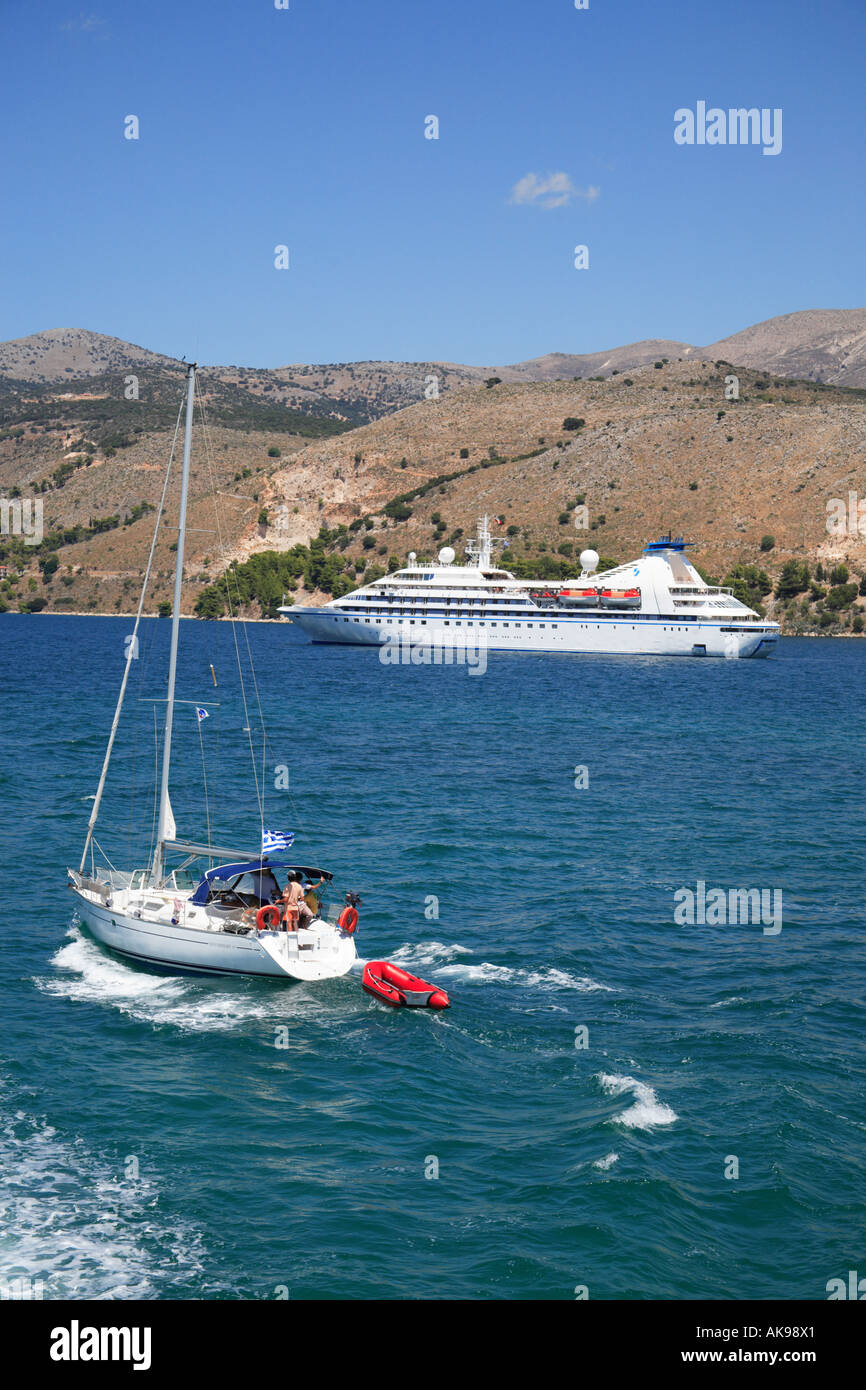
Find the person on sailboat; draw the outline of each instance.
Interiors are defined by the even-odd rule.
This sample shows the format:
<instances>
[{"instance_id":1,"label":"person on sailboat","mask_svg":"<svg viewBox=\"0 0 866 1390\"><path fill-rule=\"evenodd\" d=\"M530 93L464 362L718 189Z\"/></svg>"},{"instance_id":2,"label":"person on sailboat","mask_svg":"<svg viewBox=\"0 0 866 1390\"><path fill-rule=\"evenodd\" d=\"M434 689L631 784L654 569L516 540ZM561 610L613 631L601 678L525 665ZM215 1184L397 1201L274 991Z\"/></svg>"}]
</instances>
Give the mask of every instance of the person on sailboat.
<instances>
[{"instance_id":1,"label":"person on sailboat","mask_svg":"<svg viewBox=\"0 0 866 1390\"><path fill-rule=\"evenodd\" d=\"M274 903L280 898L280 886L271 868L266 862L262 862L261 868L251 873L252 891L259 899L262 905Z\"/></svg>"},{"instance_id":2,"label":"person on sailboat","mask_svg":"<svg viewBox=\"0 0 866 1390\"><path fill-rule=\"evenodd\" d=\"M304 881L303 890L304 896L303 901L310 913L310 921L318 916L320 911L320 899L317 891L326 880L323 877L314 882L310 880Z\"/></svg>"},{"instance_id":3,"label":"person on sailboat","mask_svg":"<svg viewBox=\"0 0 866 1390\"><path fill-rule=\"evenodd\" d=\"M287 932L296 931L299 925L300 909L302 905L310 919L312 915L303 902L303 891L301 874L294 869L290 874L284 891L281 900L284 910L283 916L284 928Z\"/></svg>"}]
</instances>

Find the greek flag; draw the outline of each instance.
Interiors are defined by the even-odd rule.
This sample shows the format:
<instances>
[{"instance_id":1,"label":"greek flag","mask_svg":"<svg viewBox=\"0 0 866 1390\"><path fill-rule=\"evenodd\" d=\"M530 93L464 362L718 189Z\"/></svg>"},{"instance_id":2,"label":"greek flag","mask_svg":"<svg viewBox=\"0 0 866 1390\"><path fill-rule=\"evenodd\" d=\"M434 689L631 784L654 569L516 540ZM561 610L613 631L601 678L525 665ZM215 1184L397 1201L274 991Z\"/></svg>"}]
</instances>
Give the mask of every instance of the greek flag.
<instances>
[{"instance_id":1,"label":"greek flag","mask_svg":"<svg viewBox=\"0 0 866 1390\"><path fill-rule=\"evenodd\" d=\"M262 831L262 855L289 849L295 839L295 832L280 832Z\"/></svg>"},{"instance_id":2,"label":"greek flag","mask_svg":"<svg viewBox=\"0 0 866 1390\"><path fill-rule=\"evenodd\" d=\"M208 711L202 707L196 707L196 714L198 722L200 723L206 718L210 717Z\"/></svg>"}]
</instances>

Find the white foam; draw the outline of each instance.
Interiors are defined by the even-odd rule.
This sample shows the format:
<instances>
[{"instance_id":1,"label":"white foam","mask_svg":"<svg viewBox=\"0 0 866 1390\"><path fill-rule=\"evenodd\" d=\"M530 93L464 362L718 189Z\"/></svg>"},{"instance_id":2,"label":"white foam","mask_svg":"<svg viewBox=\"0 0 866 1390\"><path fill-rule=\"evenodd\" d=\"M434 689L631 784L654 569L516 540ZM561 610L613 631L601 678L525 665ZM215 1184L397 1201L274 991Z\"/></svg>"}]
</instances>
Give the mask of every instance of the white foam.
<instances>
[{"instance_id":1,"label":"white foam","mask_svg":"<svg viewBox=\"0 0 866 1390\"><path fill-rule=\"evenodd\" d=\"M232 1031L251 1021L270 1019L279 1022L298 1008L288 1003L291 991L244 993L244 985L221 989L209 980L206 984L189 977L168 977L133 968L110 956L74 926L70 932L71 940L56 953L51 962L64 974L34 980L39 989L53 996L113 1007L135 1019L155 1025L170 1025L190 1031Z\"/></svg>"},{"instance_id":2,"label":"white foam","mask_svg":"<svg viewBox=\"0 0 866 1390\"><path fill-rule=\"evenodd\" d=\"M68 976L36 981L44 991L75 999L100 1002L111 1000L131 1004L136 1001L157 1000L166 1003L181 996L184 985L179 980L134 969L104 952L96 943L82 934L76 926L70 933L72 939L55 953L50 963L62 970L70 972Z\"/></svg>"},{"instance_id":3,"label":"white foam","mask_svg":"<svg viewBox=\"0 0 866 1390\"><path fill-rule=\"evenodd\" d=\"M745 996L731 996L731 997L723 999L709 1006L711 1008L718 1008L741 1002L746 1002Z\"/></svg>"},{"instance_id":4,"label":"white foam","mask_svg":"<svg viewBox=\"0 0 866 1390\"><path fill-rule=\"evenodd\" d=\"M456 943L448 944L436 941L428 941L414 944L408 943L397 949L390 958L393 962L402 966L425 966L435 964L441 961L451 961L460 956L472 954L471 949Z\"/></svg>"},{"instance_id":5,"label":"white foam","mask_svg":"<svg viewBox=\"0 0 866 1390\"><path fill-rule=\"evenodd\" d=\"M153 1182L143 1177L130 1181L113 1172L108 1162L94 1155L81 1140L63 1141L46 1121L17 1112L0 1119L0 1164L5 1175L0 1200L0 1282L14 1287L14 1280L26 1280L30 1289L43 1288L29 1296L51 1299L137 1299L158 1297L165 1275L194 1274L204 1269L204 1251L200 1235L182 1222L167 1221L157 1213L159 1194Z\"/></svg>"},{"instance_id":6,"label":"white foam","mask_svg":"<svg viewBox=\"0 0 866 1390\"><path fill-rule=\"evenodd\" d=\"M612 1167L619 1159L619 1155L615 1152L611 1152L604 1157L594 1160L593 1167L601 1171L606 1171Z\"/></svg>"},{"instance_id":7,"label":"white foam","mask_svg":"<svg viewBox=\"0 0 866 1390\"><path fill-rule=\"evenodd\" d=\"M523 987L547 990L573 990L578 992L613 991L612 987L598 982L587 976L577 976L553 967L540 970L528 971L488 962L470 962L460 958L475 954L472 950L464 945L431 940L417 943L406 943L391 954L390 958L394 963L410 970L433 967L431 973L437 978L442 977L464 983L515 983Z\"/></svg>"},{"instance_id":8,"label":"white foam","mask_svg":"<svg viewBox=\"0 0 866 1390\"><path fill-rule=\"evenodd\" d=\"M512 981L518 973L508 967L483 962L476 964L456 964L442 966L433 972L436 977L445 977L465 983L500 981Z\"/></svg>"},{"instance_id":9,"label":"white foam","mask_svg":"<svg viewBox=\"0 0 866 1390\"><path fill-rule=\"evenodd\" d=\"M484 983L493 982L513 983L521 987L545 990L572 990L580 992L611 991L611 987L597 982L586 976L574 976L565 971L553 968L531 971L485 962L476 964L460 963L438 967L433 973L437 978L442 976L468 983L480 982Z\"/></svg>"},{"instance_id":10,"label":"white foam","mask_svg":"<svg viewBox=\"0 0 866 1390\"><path fill-rule=\"evenodd\" d=\"M598 1079L604 1091L609 1095L615 1096L631 1093L634 1098L634 1104L613 1118L610 1122L621 1124L628 1128L651 1129L657 1126L673 1123L678 1117L673 1109L659 1100L655 1090L650 1086L630 1076L601 1073Z\"/></svg>"},{"instance_id":11,"label":"white foam","mask_svg":"<svg viewBox=\"0 0 866 1390\"><path fill-rule=\"evenodd\" d=\"M581 992L593 992L597 991L614 992L613 987L596 981L587 976L574 976L568 972L553 968L549 968L543 971L527 973L521 972L524 977L523 982L529 986L536 986L546 989L569 989Z\"/></svg>"}]
</instances>

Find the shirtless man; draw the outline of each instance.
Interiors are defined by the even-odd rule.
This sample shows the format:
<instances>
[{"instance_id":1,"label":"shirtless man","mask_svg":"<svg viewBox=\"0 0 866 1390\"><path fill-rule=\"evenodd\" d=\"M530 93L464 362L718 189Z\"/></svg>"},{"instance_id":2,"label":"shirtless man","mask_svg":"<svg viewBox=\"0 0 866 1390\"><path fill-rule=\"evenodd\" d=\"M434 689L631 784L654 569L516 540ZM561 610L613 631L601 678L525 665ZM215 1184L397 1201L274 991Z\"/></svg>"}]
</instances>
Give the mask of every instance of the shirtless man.
<instances>
[{"instance_id":1,"label":"shirtless man","mask_svg":"<svg viewBox=\"0 0 866 1390\"><path fill-rule=\"evenodd\" d=\"M281 900L284 908L284 916L285 930L289 932L298 930L300 913L302 908L309 914L309 910L303 902L303 892L301 875L296 871L291 871Z\"/></svg>"}]
</instances>

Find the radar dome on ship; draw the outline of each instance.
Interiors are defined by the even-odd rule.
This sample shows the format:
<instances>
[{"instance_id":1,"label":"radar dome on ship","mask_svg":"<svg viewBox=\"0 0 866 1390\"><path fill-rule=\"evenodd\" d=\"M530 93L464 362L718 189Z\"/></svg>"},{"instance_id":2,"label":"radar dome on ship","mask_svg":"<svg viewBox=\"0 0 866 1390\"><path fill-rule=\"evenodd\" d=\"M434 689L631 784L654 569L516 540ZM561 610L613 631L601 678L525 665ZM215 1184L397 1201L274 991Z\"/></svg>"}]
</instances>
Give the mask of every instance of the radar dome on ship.
<instances>
[{"instance_id":1,"label":"radar dome on ship","mask_svg":"<svg viewBox=\"0 0 866 1390\"><path fill-rule=\"evenodd\" d=\"M596 569L599 563L599 555L594 549L587 549L582 551L579 558L581 566L584 571L590 572Z\"/></svg>"},{"instance_id":2,"label":"radar dome on ship","mask_svg":"<svg viewBox=\"0 0 866 1390\"><path fill-rule=\"evenodd\" d=\"M441 564L446 565L452 564L455 558L455 552L453 548L449 546L444 546L438 553L438 559Z\"/></svg>"}]
</instances>

